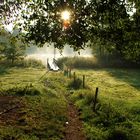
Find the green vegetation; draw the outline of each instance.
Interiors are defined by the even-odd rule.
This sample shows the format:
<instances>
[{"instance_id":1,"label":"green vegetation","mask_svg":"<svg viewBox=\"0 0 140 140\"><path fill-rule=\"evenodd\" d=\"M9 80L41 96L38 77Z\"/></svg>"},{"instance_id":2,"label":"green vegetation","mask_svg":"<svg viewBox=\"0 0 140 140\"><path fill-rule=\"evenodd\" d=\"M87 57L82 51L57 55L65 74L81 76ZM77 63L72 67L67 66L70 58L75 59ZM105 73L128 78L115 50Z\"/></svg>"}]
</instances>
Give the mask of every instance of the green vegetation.
<instances>
[{"instance_id":1,"label":"green vegetation","mask_svg":"<svg viewBox=\"0 0 140 140\"><path fill-rule=\"evenodd\" d=\"M58 66L59 66L62 70L65 66L69 68L84 69L101 68L133 68L131 67L135 68L139 68L139 65L136 64L122 59L116 55L106 55L106 54L99 56L95 51L93 57L80 57L82 56L76 57L67 57L59 58L57 61Z\"/></svg>"},{"instance_id":2,"label":"green vegetation","mask_svg":"<svg viewBox=\"0 0 140 140\"><path fill-rule=\"evenodd\" d=\"M136 140L140 139L139 130L140 132L140 116L139 111L140 105L139 101L140 95L140 71L131 69L104 69L100 70L96 69L94 70L80 70L76 71L78 77L82 77L83 74L86 75L86 83L89 87L85 89L81 89L73 91L70 97L74 101L76 105L79 109L81 118L84 123L84 128L86 133L89 140L116 140L120 139L125 140ZM95 87L99 87L99 93L96 108L96 113L93 108L94 101Z\"/></svg>"},{"instance_id":3,"label":"green vegetation","mask_svg":"<svg viewBox=\"0 0 140 140\"><path fill-rule=\"evenodd\" d=\"M66 101L63 94L66 92L63 84L60 84L60 82L64 83L61 78L61 74L47 73L46 78L40 80L40 78L46 71L43 69L38 69L28 68L24 69L18 68L12 68L4 70L6 71L0 73L0 90L1 98L13 97L13 103L15 100L20 101L18 105L22 104L20 109L14 110L12 119L8 118L8 114L13 111L12 110L6 113L6 117L5 119L4 114L0 114L0 117L3 118L3 122L0 121L1 126L0 127L0 139L3 140L7 139L22 140L37 140L42 139L58 140L63 139L64 126L66 119ZM14 119L15 113L18 117ZM6 102L12 102L11 100ZM2 110L2 107L0 107L0 110Z\"/></svg>"},{"instance_id":4,"label":"green vegetation","mask_svg":"<svg viewBox=\"0 0 140 140\"><path fill-rule=\"evenodd\" d=\"M5 29L1 28L0 31L0 57L2 57L9 61L13 64L16 61L14 60L23 59L23 56L25 56L25 51L27 44L23 43L22 39L19 35L15 35L14 32L14 31L11 33L7 32Z\"/></svg>"},{"instance_id":5,"label":"green vegetation","mask_svg":"<svg viewBox=\"0 0 140 140\"><path fill-rule=\"evenodd\" d=\"M0 31L0 63L1 67L4 67L3 70L6 67L29 67L40 68L44 68L44 66L40 60L30 59L25 58L25 52L27 45L27 43L23 43L23 38L19 35L19 31L13 30L13 32L11 33L6 31L5 29L1 28ZM17 32L17 35L15 35L15 32ZM0 70L1 71L2 68Z\"/></svg>"},{"instance_id":6,"label":"green vegetation","mask_svg":"<svg viewBox=\"0 0 140 140\"><path fill-rule=\"evenodd\" d=\"M138 0L84 0L80 1L76 0L61 1L57 0L53 1L31 0L22 1L24 0L12 0L1 2L0 7L0 83L0 139L3 140L60 140L64 138L64 126L66 119L67 102L65 97L68 93L67 99L71 99L79 109L79 113L84 125L84 129L88 140L140 140L140 135L140 70L126 69L98 69L96 68L119 67L123 68L128 66L132 68L133 66L140 67L140 5ZM74 68L86 68L86 70L76 70L76 77L73 79L68 79L68 75L65 79L61 72L56 73L50 72L48 74L40 62L33 60L24 60L25 50L26 41L41 46L46 43L53 43L55 47L61 50L69 44L76 52L89 46L92 48L95 58L65 58L59 59L58 64L62 67L67 67L65 73L68 74L67 68L73 71ZM70 11L70 19L64 20L60 17L64 9ZM96 106L94 94L96 86L100 88ZM7 32L4 28L5 25L10 25L11 22L13 25L13 31ZM85 88L82 87L82 75L86 76ZM87 70L95 68L94 70Z\"/></svg>"},{"instance_id":7,"label":"green vegetation","mask_svg":"<svg viewBox=\"0 0 140 140\"><path fill-rule=\"evenodd\" d=\"M34 42L40 46L43 46L46 42L51 43L53 42L55 46L59 49L64 48L64 45L69 44L75 51L85 48L88 44L92 44L92 48L94 49L97 42L103 43L100 48L104 48L105 51L110 54L117 54L117 56L135 63L139 64L140 58L140 43L139 39L140 33L139 34L140 26L139 24L140 20L140 5L138 0L101 0L88 1L84 0L83 1L75 0L68 0L67 2L58 0L52 1L39 1L27 0L26 2L21 0L18 1L14 0L14 2L9 1L6 3L2 3L1 8L1 19L0 26L3 22L7 23L11 22L15 25L13 26L23 29L22 35L26 36L26 40ZM67 9L70 13L70 19L68 19L68 26L69 27L65 28L65 23L61 16L62 11ZM17 15L15 11L20 11L21 15ZM11 20L11 17L14 17L14 20ZM27 5L25 10L24 4Z\"/></svg>"},{"instance_id":8,"label":"green vegetation","mask_svg":"<svg viewBox=\"0 0 140 140\"><path fill-rule=\"evenodd\" d=\"M0 63L1 67L0 71L3 69L9 68L12 67L22 68L20 67L25 68L44 68L46 67L42 64L41 60L31 59L32 58L28 59L16 60L14 64L11 64L9 61L5 60L1 60Z\"/></svg>"},{"instance_id":9,"label":"green vegetation","mask_svg":"<svg viewBox=\"0 0 140 140\"><path fill-rule=\"evenodd\" d=\"M47 139L52 140L60 140L64 138L65 123L67 120L66 114L67 104L65 97L66 94L70 100L74 102L78 109L79 110L80 118L83 122L85 132L88 140L139 140L140 136L139 132L140 130L140 105L139 101L140 95L140 71L132 69L105 69L83 70L75 70L76 76L75 82L72 78L64 77L62 72L50 72L45 74L46 70L42 69L28 68L21 69L21 68L8 68L6 69L1 69L0 72L0 92L1 96L0 101L3 97L9 99L9 104L13 107L18 105L21 107L17 109L13 109L12 118L7 118L7 117L11 111L1 114L0 115L3 121L2 123L0 120L0 139L31 140ZM94 96L96 87L99 87L99 90L96 107L95 106L96 111L94 111ZM85 84L85 88L82 87L82 76L85 75ZM2 105L0 108L0 114L2 111ZM74 82L77 84L76 89ZM12 100L10 99L12 96ZM17 118L14 114L16 114Z\"/></svg>"},{"instance_id":10,"label":"green vegetation","mask_svg":"<svg viewBox=\"0 0 140 140\"><path fill-rule=\"evenodd\" d=\"M57 61L58 66L62 69L63 69L64 65L71 68L87 68L88 69L98 67L97 61L96 58L92 57L93 58L89 57L90 58L86 57L62 57L64 58L59 58Z\"/></svg>"},{"instance_id":11,"label":"green vegetation","mask_svg":"<svg viewBox=\"0 0 140 140\"><path fill-rule=\"evenodd\" d=\"M76 78L74 79L68 84L68 88L73 89L77 89L81 88L82 84L82 80L80 78Z\"/></svg>"}]
</instances>

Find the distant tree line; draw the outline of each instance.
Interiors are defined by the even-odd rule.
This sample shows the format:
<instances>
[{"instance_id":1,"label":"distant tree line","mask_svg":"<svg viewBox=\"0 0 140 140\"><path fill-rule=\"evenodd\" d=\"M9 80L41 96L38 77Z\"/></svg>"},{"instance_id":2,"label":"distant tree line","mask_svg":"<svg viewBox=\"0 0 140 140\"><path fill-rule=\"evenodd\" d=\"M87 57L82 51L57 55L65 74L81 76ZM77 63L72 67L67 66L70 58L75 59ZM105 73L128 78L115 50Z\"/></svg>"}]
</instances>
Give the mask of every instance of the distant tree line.
<instances>
[{"instance_id":1,"label":"distant tree line","mask_svg":"<svg viewBox=\"0 0 140 140\"><path fill-rule=\"evenodd\" d=\"M1 61L3 59L5 59L9 61L13 64L15 61L16 60L20 58L24 58L22 57L26 54L25 53L26 44L23 43L19 36L15 36L15 35L9 32L4 29L1 29L0 32L0 57Z\"/></svg>"}]
</instances>

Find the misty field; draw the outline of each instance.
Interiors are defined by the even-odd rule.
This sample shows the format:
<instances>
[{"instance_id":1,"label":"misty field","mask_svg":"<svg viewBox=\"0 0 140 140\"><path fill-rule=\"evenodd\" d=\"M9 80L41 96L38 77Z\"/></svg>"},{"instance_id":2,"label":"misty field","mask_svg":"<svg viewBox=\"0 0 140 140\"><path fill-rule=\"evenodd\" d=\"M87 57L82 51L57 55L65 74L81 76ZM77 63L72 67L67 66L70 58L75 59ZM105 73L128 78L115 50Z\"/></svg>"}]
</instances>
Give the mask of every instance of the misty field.
<instances>
[{"instance_id":1,"label":"misty field","mask_svg":"<svg viewBox=\"0 0 140 140\"><path fill-rule=\"evenodd\" d=\"M69 86L72 81L73 81L73 77L69 78L65 76L62 71L58 72L48 72L44 69L26 68L10 68L8 69L4 68L0 68L0 92L1 94L0 101L4 103L0 108L0 139L5 140L5 139L24 140L60 140L64 139L65 135L65 123L67 120L67 116L66 112L67 108L67 101L66 97L74 103L79 111L80 118L83 123L84 131L88 140L139 140L140 138L140 71L136 69L104 69L82 70L72 70L72 75L74 71L76 74L76 78L79 78L82 82L82 76L85 75L85 86L84 90L81 84L77 90ZM93 109L94 96L96 87L100 88L99 89L98 98L96 108L96 113Z\"/></svg>"}]
</instances>

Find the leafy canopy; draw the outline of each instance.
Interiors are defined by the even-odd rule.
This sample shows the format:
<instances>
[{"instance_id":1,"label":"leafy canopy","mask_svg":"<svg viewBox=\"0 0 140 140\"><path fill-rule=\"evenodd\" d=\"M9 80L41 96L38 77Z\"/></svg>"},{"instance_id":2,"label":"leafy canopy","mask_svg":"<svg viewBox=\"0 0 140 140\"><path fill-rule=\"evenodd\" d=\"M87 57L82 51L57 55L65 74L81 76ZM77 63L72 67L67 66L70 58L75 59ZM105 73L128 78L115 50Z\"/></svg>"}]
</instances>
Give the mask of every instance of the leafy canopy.
<instances>
[{"instance_id":1,"label":"leafy canopy","mask_svg":"<svg viewBox=\"0 0 140 140\"><path fill-rule=\"evenodd\" d=\"M9 11L12 9L17 18L18 19L20 14L20 21L18 20L14 24L20 25L20 28L24 31L27 41L35 41L37 45L42 45L47 42L53 42L57 48L62 49L66 43L68 44L76 50L78 50L85 47L85 44L90 41L93 42L95 38L99 39L104 42L110 42L114 44L116 50L122 55L129 59L133 60L138 61L140 57L139 48L140 48L140 44L138 36L140 35L139 31L140 27L140 3L136 0L128 0L126 3L126 0L89 0L91 1L83 0L82 1L76 0L66 0L68 1L60 0L22 0L24 1L18 0L18 1L14 0L9 2L3 6L3 11ZM63 21L61 18L61 12L67 10L71 12L70 26L64 30ZM131 16L127 12L133 12L134 8L136 9L136 13ZM7 13L10 14L10 12L4 12L7 17ZM12 5L13 8L10 8L10 5ZM13 16L13 14L10 15Z\"/></svg>"}]
</instances>

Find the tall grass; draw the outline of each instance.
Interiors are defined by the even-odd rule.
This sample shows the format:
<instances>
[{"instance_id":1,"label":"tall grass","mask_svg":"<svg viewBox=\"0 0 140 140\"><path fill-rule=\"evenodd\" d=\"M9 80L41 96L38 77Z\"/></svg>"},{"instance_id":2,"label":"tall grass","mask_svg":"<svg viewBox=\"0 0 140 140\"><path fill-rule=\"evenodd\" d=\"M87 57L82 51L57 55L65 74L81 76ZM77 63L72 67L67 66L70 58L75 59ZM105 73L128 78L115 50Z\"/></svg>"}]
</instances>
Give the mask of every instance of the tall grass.
<instances>
[{"instance_id":1,"label":"tall grass","mask_svg":"<svg viewBox=\"0 0 140 140\"><path fill-rule=\"evenodd\" d=\"M4 123L0 125L0 140L41 140L59 140L64 139L64 125L66 121L66 101L63 94L66 93L66 89L63 83L67 83L66 82L64 78L62 80L62 74L56 73L47 73L47 76L44 76L44 78L40 80L40 78L46 71L45 69L25 68L18 68L18 69L14 67L14 68L7 69L6 73L1 74L0 77L0 93L2 97L7 96L7 95L11 97L13 96L18 100L22 101L23 105L22 107L18 109L15 113L19 114L19 115L18 119L14 122L10 122L11 125ZM5 120L9 120L8 116Z\"/></svg>"},{"instance_id":2,"label":"tall grass","mask_svg":"<svg viewBox=\"0 0 140 140\"><path fill-rule=\"evenodd\" d=\"M131 67L139 68L140 66L140 65L134 64L136 63L129 62L125 60L119 59L116 57L102 56L104 57L67 57L59 58L57 62L58 66L62 69L64 65L68 67L82 69L100 68L133 68Z\"/></svg>"},{"instance_id":3,"label":"tall grass","mask_svg":"<svg viewBox=\"0 0 140 140\"><path fill-rule=\"evenodd\" d=\"M77 70L76 72L78 76L86 75L86 83L91 88L85 89L73 90L73 94L71 94L71 99L74 101L80 112L80 116L84 123L84 129L87 135L88 140L140 140L140 108L139 98L140 96L140 88L138 88L139 82L140 81L139 77L140 75L139 70L117 69L96 69L94 70ZM94 110L94 104L95 88L99 86L99 91L97 103L96 108L96 113ZM132 79L132 75L138 75L134 76Z\"/></svg>"},{"instance_id":4,"label":"tall grass","mask_svg":"<svg viewBox=\"0 0 140 140\"><path fill-rule=\"evenodd\" d=\"M31 59L23 59L15 60L14 63L12 63L9 61L4 59L0 61L0 65L4 67L16 67L14 66L18 67L22 67L27 68L27 67L38 68L45 68L45 67L40 60L38 60L30 58Z\"/></svg>"},{"instance_id":5,"label":"tall grass","mask_svg":"<svg viewBox=\"0 0 140 140\"><path fill-rule=\"evenodd\" d=\"M30 59L32 58L28 59L25 59L22 63L23 66L26 67L40 68L45 68L45 67L41 61L42 60Z\"/></svg>"},{"instance_id":6,"label":"tall grass","mask_svg":"<svg viewBox=\"0 0 140 140\"><path fill-rule=\"evenodd\" d=\"M97 65L97 61L96 58L92 57L93 58L87 57L64 57L59 59L58 59L57 63L60 68L63 68L64 65L68 66L66 67L77 68L83 68L88 69L89 68L93 68L97 67L98 63Z\"/></svg>"}]
</instances>

